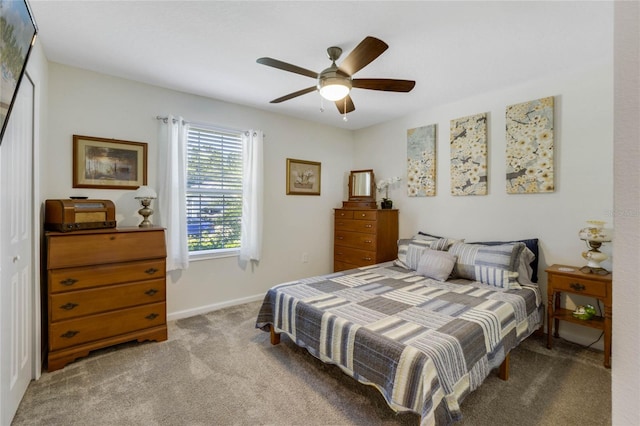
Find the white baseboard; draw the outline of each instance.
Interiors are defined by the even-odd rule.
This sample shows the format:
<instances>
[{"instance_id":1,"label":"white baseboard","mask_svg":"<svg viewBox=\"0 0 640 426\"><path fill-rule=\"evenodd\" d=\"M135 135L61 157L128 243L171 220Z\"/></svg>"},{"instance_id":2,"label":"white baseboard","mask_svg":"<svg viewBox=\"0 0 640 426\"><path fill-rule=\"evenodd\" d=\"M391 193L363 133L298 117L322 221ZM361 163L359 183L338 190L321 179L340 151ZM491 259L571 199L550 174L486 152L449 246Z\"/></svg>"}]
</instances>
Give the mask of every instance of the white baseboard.
<instances>
[{"instance_id":1,"label":"white baseboard","mask_svg":"<svg viewBox=\"0 0 640 426\"><path fill-rule=\"evenodd\" d=\"M264 299L264 293L255 295L213 304L185 310L173 312L167 314L167 321L172 321L190 317L210 312L232 306L258 301Z\"/></svg>"}]
</instances>

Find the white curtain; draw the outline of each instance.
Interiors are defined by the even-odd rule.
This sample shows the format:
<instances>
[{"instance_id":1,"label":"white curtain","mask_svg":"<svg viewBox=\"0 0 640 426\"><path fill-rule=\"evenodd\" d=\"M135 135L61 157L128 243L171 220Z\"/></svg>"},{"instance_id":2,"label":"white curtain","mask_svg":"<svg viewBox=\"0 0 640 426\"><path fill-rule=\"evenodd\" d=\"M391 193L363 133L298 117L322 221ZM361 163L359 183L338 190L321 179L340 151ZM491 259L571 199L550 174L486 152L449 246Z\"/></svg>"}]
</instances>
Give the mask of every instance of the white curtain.
<instances>
[{"instance_id":1,"label":"white curtain","mask_svg":"<svg viewBox=\"0 0 640 426\"><path fill-rule=\"evenodd\" d=\"M188 124L184 122L183 118L169 115L166 119L160 119L160 126L157 182L158 192L158 213L159 225L165 227L167 246L167 258L166 262L167 270L187 269L189 263L187 233L186 202L186 152Z\"/></svg>"},{"instance_id":2,"label":"white curtain","mask_svg":"<svg viewBox=\"0 0 640 426\"><path fill-rule=\"evenodd\" d=\"M259 261L261 257L262 245L263 208L263 132L259 130L249 130L244 132L242 137L243 153L243 203L241 225L241 238L240 261Z\"/></svg>"}]
</instances>

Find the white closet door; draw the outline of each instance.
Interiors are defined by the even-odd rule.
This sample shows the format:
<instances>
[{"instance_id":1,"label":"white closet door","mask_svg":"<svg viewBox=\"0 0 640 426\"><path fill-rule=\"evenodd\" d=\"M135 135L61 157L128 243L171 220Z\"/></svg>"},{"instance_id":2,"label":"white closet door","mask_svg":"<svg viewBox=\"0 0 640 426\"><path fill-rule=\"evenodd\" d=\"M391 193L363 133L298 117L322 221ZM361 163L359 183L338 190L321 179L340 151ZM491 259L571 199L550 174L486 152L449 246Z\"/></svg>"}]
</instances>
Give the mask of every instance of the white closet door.
<instances>
[{"instance_id":1,"label":"white closet door","mask_svg":"<svg viewBox=\"0 0 640 426\"><path fill-rule=\"evenodd\" d=\"M34 207L33 202L33 164L34 88L32 82L25 76L22 81L12 113L0 147L0 348L0 425L9 425L33 375L34 339L34 265L33 238L32 234Z\"/></svg>"}]
</instances>

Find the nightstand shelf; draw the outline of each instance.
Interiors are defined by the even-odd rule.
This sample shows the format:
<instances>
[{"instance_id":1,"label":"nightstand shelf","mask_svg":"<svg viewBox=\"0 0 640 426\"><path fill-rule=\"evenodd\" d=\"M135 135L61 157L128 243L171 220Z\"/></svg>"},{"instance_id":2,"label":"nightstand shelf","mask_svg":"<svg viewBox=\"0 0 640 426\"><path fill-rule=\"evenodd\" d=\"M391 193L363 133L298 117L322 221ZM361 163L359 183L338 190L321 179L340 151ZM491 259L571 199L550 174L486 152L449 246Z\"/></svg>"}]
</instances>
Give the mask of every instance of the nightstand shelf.
<instances>
[{"instance_id":1,"label":"nightstand shelf","mask_svg":"<svg viewBox=\"0 0 640 426\"><path fill-rule=\"evenodd\" d=\"M573 311L567 309L561 308L554 311L554 318L563 321L574 323L580 325L598 329L603 330L605 329L605 324L604 317L596 316L588 320L584 320L577 318L573 316ZM557 334L557 328L554 337L560 337Z\"/></svg>"},{"instance_id":2,"label":"nightstand shelf","mask_svg":"<svg viewBox=\"0 0 640 426\"><path fill-rule=\"evenodd\" d=\"M601 330L604 332L604 366L610 368L612 325L612 274L599 275L581 272L578 267L562 265L553 265L546 270L548 275L547 286L548 305L547 310L547 348L552 349L553 337L559 337L559 322L564 321L583 326ZM561 293L567 293L596 298L602 301L604 306L604 316L596 316L588 320L584 320L574 317L571 310L562 308L560 299Z\"/></svg>"}]
</instances>

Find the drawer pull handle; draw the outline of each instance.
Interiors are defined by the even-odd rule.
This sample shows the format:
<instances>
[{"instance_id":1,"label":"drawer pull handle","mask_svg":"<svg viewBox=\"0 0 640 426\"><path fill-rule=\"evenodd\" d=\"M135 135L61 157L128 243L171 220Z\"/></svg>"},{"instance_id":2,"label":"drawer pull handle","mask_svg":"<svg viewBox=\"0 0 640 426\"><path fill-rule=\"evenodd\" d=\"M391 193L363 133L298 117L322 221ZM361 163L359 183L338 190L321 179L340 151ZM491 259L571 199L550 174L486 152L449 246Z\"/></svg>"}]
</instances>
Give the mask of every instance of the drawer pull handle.
<instances>
[{"instance_id":1,"label":"drawer pull handle","mask_svg":"<svg viewBox=\"0 0 640 426\"><path fill-rule=\"evenodd\" d=\"M152 313L148 315L145 318L149 320L153 320L159 316L157 313Z\"/></svg>"},{"instance_id":2,"label":"drawer pull handle","mask_svg":"<svg viewBox=\"0 0 640 426\"><path fill-rule=\"evenodd\" d=\"M145 293L146 295L151 296L156 295L154 294L158 293L158 290L152 288L152 289L147 290Z\"/></svg>"},{"instance_id":3,"label":"drawer pull handle","mask_svg":"<svg viewBox=\"0 0 640 426\"><path fill-rule=\"evenodd\" d=\"M70 330L59 336L61 337L70 339L71 338L72 338L80 332L75 330L74 330Z\"/></svg>"},{"instance_id":4,"label":"drawer pull handle","mask_svg":"<svg viewBox=\"0 0 640 426\"><path fill-rule=\"evenodd\" d=\"M365 240L364 242L368 244L372 243L372 240Z\"/></svg>"},{"instance_id":5,"label":"drawer pull handle","mask_svg":"<svg viewBox=\"0 0 640 426\"><path fill-rule=\"evenodd\" d=\"M367 261L371 261L373 259L369 257L364 257L363 260Z\"/></svg>"},{"instance_id":6,"label":"drawer pull handle","mask_svg":"<svg viewBox=\"0 0 640 426\"><path fill-rule=\"evenodd\" d=\"M60 281L60 284L65 286L69 286L75 284L78 280L71 278L70 278Z\"/></svg>"},{"instance_id":7,"label":"drawer pull handle","mask_svg":"<svg viewBox=\"0 0 640 426\"><path fill-rule=\"evenodd\" d=\"M364 213L361 214L362 217L366 217L366 214Z\"/></svg>"},{"instance_id":8,"label":"drawer pull handle","mask_svg":"<svg viewBox=\"0 0 640 426\"><path fill-rule=\"evenodd\" d=\"M342 240L345 238L342 236L338 236L337 238L338 240Z\"/></svg>"},{"instance_id":9,"label":"drawer pull handle","mask_svg":"<svg viewBox=\"0 0 640 426\"><path fill-rule=\"evenodd\" d=\"M109 239L113 241L114 240L117 238L115 236L111 236Z\"/></svg>"},{"instance_id":10,"label":"drawer pull handle","mask_svg":"<svg viewBox=\"0 0 640 426\"><path fill-rule=\"evenodd\" d=\"M78 304L70 302L67 303L59 307L62 309L68 311L73 309L78 306Z\"/></svg>"},{"instance_id":11,"label":"drawer pull handle","mask_svg":"<svg viewBox=\"0 0 640 426\"><path fill-rule=\"evenodd\" d=\"M372 228L372 225L371 224L367 224L366 223L365 228Z\"/></svg>"},{"instance_id":12,"label":"drawer pull handle","mask_svg":"<svg viewBox=\"0 0 640 426\"><path fill-rule=\"evenodd\" d=\"M571 283L570 286L573 289L577 291L581 291L585 290L586 287L584 285L577 283Z\"/></svg>"},{"instance_id":13,"label":"drawer pull handle","mask_svg":"<svg viewBox=\"0 0 640 426\"><path fill-rule=\"evenodd\" d=\"M158 273L158 269L154 268L150 268L144 271L147 274L151 275L156 273L157 271Z\"/></svg>"}]
</instances>

